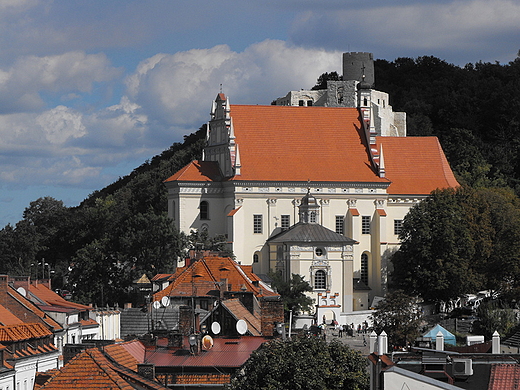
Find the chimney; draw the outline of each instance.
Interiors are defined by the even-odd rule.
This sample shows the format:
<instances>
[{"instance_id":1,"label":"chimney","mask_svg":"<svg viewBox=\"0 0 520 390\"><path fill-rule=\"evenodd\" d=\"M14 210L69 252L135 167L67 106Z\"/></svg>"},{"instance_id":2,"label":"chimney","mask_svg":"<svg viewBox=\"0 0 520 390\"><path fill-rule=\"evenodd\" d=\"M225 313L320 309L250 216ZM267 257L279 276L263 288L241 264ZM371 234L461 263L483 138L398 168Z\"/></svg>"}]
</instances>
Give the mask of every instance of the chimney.
<instances>
[{"instance_id":1,"label":"chimney","mask_svg":"<svg viewBox=\"0 0 520 390\"><path fill-rule=\"evenodd\" d=\"M377 339L378 337L375 331L372 331L369 337L369 351L370 353L374 353L377 352Z\"/></svg>"},{"instance_id":2,"label":"chimney","mask_svg":"<svg viewBox=\"0 0 520 390\"><path fill-rule=\"evenodd\" d=\"M137 364L138 368L138 374L143 377L153 381L155 381L155 368L154 364L145 363Z\"/></svg>"},{"instance_id":3,"label":"chimney","mask_svg":"<svg viewBox=\"0 0 520 390\"><path fill-rule=\"evenodd\" d=\"M6 306L7 299L8 283L8 276L6 275L0 275L0 305L5 306Z\"/></svg>"},{"instance_id":4,"label":"chimney","mask_svg":"<svg viewBox=\"0 0 520 390\"><path fill-rule=\"evenodd\" d=\"M17 289L21 287L25 289L26 292L29 292L30 286L30 277L28 276L15 276L10 279L12 279L14 288Z\"/></svg>"},{"instance_id":5,"label":"chimney","mask_svg":"<svg viewBox=\"0 0 520 390\"><path fill-rule=\"evenodd\" d=\"M444 339L443 335L441 331L439 331L436 336L436 350L439 351L444 351Z\"/></svg>"},{"instance_id":6,"label":"chimney","mask_svg":"<svg viewBox=\"0 0 520 390\"><path fill-rule=\"evenodd\" d=\"M387 353L388 353L388 340L386 332L383 330L380 334L378 338L379 355L383 355Z\"/></svg>"},{"instance_id":7,"label":"chimney","mask_svg":"<svg viewBox=\"0 0 520 390\"><path fill-rule=\"evenodd\" d=\"M180 306L179 311L179 326L178 328L180 333L184 335L189 335L192 327L192 323L193 319L192 314L192 308L188 306Z\"/></svg>"},{"instance_id":8,"label":"chimney","mask_svg":"<svg viewBox=\"0 0 520 390\"><path fill-rule=\"evenodd\" d=\"M495 331L492 336L492 354L500 354L500 336L498 332L496 331Z\"/></svg>"}]
</instances>

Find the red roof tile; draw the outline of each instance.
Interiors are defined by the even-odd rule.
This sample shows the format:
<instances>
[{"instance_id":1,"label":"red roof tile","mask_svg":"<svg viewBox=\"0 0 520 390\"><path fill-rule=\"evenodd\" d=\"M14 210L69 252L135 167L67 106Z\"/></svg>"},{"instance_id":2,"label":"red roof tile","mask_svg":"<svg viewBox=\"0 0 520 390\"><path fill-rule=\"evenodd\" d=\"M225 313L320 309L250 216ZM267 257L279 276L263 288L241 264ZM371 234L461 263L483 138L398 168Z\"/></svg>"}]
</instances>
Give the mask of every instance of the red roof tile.
<instances>
[{"instance_id":1,"label":"red roof tile","mask_svg":"<svg viewBox=\"0 0 520 390\"><path fill-rule=\"evenodd\" d=\"M186 267L179 267L170 285L165 289L154 294L154 300L157 301L166 296L187 296L195 294L197 296L205 296L211 291L219 290L218 283L222 279L227 279L232 291L241 291L245 289L252 292L256 295L260 295L260 288L253 285L252 281L236 262L229 258L210 256L197 261ZM276 296L277 294L266 286L262 284L262 295L269 295Z\"/></svg>"},{"instance_id":2,"label":"red roof tile","mask_svg":"<svg viewBox=\"0 0 520 390\"><path fill-rule=\"evenodd\" d=\"M425 195L438 188L454 187L458 185L436 137L377 137L377 145L370 146L375 149L383 147L383 157L386 174L384 178L378 176L371 162L370 155L361 126L359 111L355 108L268 106L232 105L230 113L232 119L236 143L239 149L241 166L240 173L230 180L270 181L367 182L391 183L388 193L408 195L420 194ZM208 161L202 162L194 161L165 181L202 181L219 180L220 174L217 163Z\"/></svg>"},{"instance_id":3,"label":"red roof tile","mask_svg":"<svg viewBox=\"0 0 520 390\"><path fill-rule=\"evenodd\" d=\"M413 195L418 194L429 194L432 190L459 186L436 137L377 137L377 141L383 148L386 177L392 182L387 191L391 194Z\"/></svg>"},{"instance_id":4,"label":"red roof tile","mask_svg":"<svg viewBox=\"0 0 520 390\"><path fill-rule=\"evenodd\" d=\"M0 325L9 325L22 324L23 322L22 320L17 317L4 307L4 306L0 305Z\"/></svg>"},{"instance_id":5,"label":"red roof tile","mask_svg":"<svg viewBox=\"0 0 520 390\"><path fill-rule=\"evenodd\" d=\"M491 369L490 381L489 382L488 390L511 390L520 389L520 365L516 364L494 364Z\"/></svg>"}]
</instances>

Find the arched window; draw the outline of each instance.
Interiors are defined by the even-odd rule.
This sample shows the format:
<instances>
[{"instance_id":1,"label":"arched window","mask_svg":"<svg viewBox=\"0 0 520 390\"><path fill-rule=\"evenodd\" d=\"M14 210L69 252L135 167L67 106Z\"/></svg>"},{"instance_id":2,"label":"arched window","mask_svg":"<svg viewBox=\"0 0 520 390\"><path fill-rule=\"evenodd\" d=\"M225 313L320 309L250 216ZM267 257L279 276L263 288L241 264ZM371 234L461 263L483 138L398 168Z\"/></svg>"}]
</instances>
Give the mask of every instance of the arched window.
<instances>
[{"instance_id":1,"label":"arched window","mask_svg":"<svg viewBox=\"0 0 520 390\"><path fill-rule=\"evenodd\" d=\"M314 279L314 288L317 289L326 289L326 274L324 270L318 270L315 272Z\"/></svg>"},{"instance_id":2,"label":"arched window","mask_svg":"<svg viewBox=\"0 0 520 390\"><path fill-rule=\"evenodd\" d=\"M361 263L360 278L363 283L368 286L368 255L365 253L364 252L361 256Z\"/></svg>"},{"instance_id":3,"label":"arched window","mask_svg":"<svg viewBox=\"0 0 520 390\"><path fill-rule=\"evenodd\" d=\"M258 252L255 252L253 256L253 263L258 263L259 261L259 256Z\"/></svg>"},{"instance_id":4,"label":"arched window","mask_svg":"<svg viewBox=\"0 0 520 390\"><path fill-rule=\"evenodd\" d=\"M203 220L208 220L209 218L209 205L207 201L201 201L200 204L199 211L200 209L200 219Z\"/></svg>"}]
</instances>

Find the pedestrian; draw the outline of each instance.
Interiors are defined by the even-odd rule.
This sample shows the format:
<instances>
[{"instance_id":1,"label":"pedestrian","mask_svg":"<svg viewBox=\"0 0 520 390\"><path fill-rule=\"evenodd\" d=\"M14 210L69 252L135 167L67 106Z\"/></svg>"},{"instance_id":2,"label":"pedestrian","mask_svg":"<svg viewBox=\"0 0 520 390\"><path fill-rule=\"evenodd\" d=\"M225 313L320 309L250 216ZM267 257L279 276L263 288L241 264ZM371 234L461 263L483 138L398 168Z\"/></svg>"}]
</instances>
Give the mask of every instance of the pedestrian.
<instances>
[{"instance_id":1,"label":"pedestrian","mask_svg":"<svg viewBox=\"0 0 520 390\"><path fill-rule=\"evenodd\" d=\"M367 344L364 333L363 335L363 346L366 346Z\"/></svg>"},{"instance_id":2,"label":"pedestrian","mask_svg":"<svg viewBox=\"0 0 520 390\"><path fill-rule=\"evenodd\" d=\"M341 339L343 336L343 328L344 327L340 326L338 328L338 334Z\"/></svg>"}]
</instances>

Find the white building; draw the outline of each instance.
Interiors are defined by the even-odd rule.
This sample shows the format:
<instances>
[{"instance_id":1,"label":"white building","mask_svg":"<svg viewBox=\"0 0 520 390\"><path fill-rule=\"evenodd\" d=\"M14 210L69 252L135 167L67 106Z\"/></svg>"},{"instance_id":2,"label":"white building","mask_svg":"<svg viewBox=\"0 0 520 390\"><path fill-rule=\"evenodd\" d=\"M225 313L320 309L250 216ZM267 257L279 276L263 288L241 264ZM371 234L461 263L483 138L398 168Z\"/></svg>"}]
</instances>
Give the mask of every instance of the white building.
<instances>
[{"instance_id":1,"label":"white building","mask_svg":"<svg viewBox=\"0 0 520 390\"><path fill-rule=\"evenodd\" d=\"M356 242L348 255L340 250L324 250L323 243L309 242L305 250L285 256L286 270L299 273L315 287L315 295L334 300L342 312L367 309L372 299L385 293L390 256L399 244L398 236L403 218L410 208L437 188L458 186L436 137L406 137L401 115L392 115L385 94L372 90L369 84L362 81L356 84L357 108L350 107L230 105L228 98L221 92L214 101L208 126L207 144L201 161L194 161L166 180L169 214L179 229L187 233L192 230L206 229L210 235L225 234L238 261L252 265L255 274L265 274L280 266L274 237L298 222L299 204L308 191L317 201L317 223ZM327 274L325 289L314 273L320 266ZM371 103L376 98L387 110L383 121L377 114L379 106Z\"/></svg>"}]
</instances>

